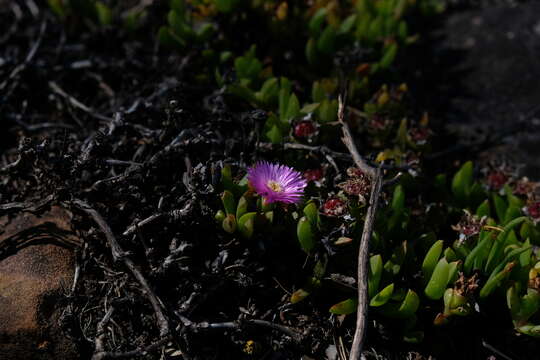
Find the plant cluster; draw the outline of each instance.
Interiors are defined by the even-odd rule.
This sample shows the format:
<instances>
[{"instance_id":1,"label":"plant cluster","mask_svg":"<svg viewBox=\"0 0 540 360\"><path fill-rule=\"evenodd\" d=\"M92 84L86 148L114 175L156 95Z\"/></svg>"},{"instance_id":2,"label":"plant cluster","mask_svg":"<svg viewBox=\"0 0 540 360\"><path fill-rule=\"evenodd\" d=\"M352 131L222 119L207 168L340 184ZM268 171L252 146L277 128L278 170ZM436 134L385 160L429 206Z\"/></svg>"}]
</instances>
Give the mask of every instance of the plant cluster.
<instances>
[{"instance_id":1,"label":"plant cluster","mask_svg":"<svg viewBox=\"0 0 540 360\"><path fill-rule=\"evenodd\" d=\"M278 1L172 0L155 38L160 46L187 54L193 59L191 81L202 86L217 86L228 106L240 111L264 110L264 116L249 129L257 139L256 148L259 157L292 166L302 173L307 183L300 204L266 201L264 194L256 191L248 174L249 164L227 164L221 168L220 201L216 201L214 211L217 231L225 232L230 240L245 244L266 243L274 238L292 239L281 252L303 251L306 261L290 271L304 273L305 282L296 284L288 302L299 305L310 301L337 316L355 313L357 304L354 259L370 198L371 181L361 170L351 166L351 157L343 151L338 113L338 96L347 94L347 120L362 151L371 163L384 169L386 175L405 174L384 195L370 246L368 282L370 314L403 341L417 343L422 341L428 326L450 326L459 317L472 317L504 299L516 331L531 336L540 336L540 261L537 247L540 242L540 206L537 184L519 176L506 165L477 165L465 160L457 171L450 165L442 172L434 172L429 165L440 159L436 142L437 132L428 114L412 105L413 94L400 76L400 71L409 71L399 61L407 57L411 46L422 38L422 19L433 17L445 9L437 0ZM68 11L76 11L75 1L52 1L48 3L63 18ZM105 6L90 1L95 9L84 13L107 26ZM239 34L236 29L253 30Z\"/></svg>"}]
</instances>

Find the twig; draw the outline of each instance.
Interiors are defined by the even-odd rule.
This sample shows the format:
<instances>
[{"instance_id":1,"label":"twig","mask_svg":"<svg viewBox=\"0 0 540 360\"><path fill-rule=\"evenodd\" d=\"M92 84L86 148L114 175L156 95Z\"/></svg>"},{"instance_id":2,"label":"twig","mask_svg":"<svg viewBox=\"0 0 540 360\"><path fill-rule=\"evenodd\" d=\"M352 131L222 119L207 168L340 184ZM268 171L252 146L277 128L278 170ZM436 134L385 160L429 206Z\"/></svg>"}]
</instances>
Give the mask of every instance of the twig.
<instances>
[{"instance_id":1,"label":"twig","mask_svg":"<svg viewBox=\"0 0 540 360\"><path fill-rule=\"evenodd\" d=\"M148 298L155 312L157 325L160 330L160 336L165 338L169 333L169 323L165 315L157 297L149 285L146 279L139 269L137 268L132 260L126 256L126 252L122 249L109 226L101 215L89 205L81 200L76 199L72 202L82 210L92 217L106 237L112 253L113 259L117 261L121 260L137 280L143 289L143 291Z\"/></svg>"},{"instance_id":2,"label":"twig","mask_svg":"<svg viewBox=\"0 0 540 360\"><path fill-rule=\"evenodd\" d=\"M101 359L100 354L105 352L105 343L106 333L105 329L114 311L114 307L111 306L97 326L97 331L95 341L95 346L94 355L91 360Z\"/></svg>"},{"instance_id":3,"label":"twig","mask_svg":"<svg viewBox=\"0 0 540 360\"><path fill-rule=\"evenodd\" d=\"M342 126L342 130L343 134L342 141L344 143L352 157L354 162L359 169L368 175L372 180L375 176L375 168L368 164L368 162L363 159L359 153L348 125L344 120L344 101L340 95L339 100L338 115L338 119Z\"/></svg>"},{"instance_id":4,"label":"twig","mask_svg":"<svg viewBox=\"0 0 540 360\"><path fill-rule=\"evenodd\" d=\"M140 221L137 223L130 226L123 232L122 236L128 236L134 233L137 229L142 227L155 221L160 219L165 216L170 218L177 219L183 216L188 213L193 205L192 201L188 201L185 206L181 209L177 210L173 210L169 212L162 212L154 214L145 219Z\"/></svg>"},{"instance_id":5,"label":"twig","mask_svg":"<svg viewBox=\"0 0 540 360\"><path fill-rule=\"evenodd\" d=\"M355 333L349 359L354 360L360 359L362 347L365 336L368 313L368 276L367 265L369 254L369 245L371 241L372 232L378 206L380 194L382 189L382 176L381 169L377 168L373 179L369 205L366 216L362 233L358 255L357 281L358 287L358 297L357 316Z\"/></svg>"},{"instance_id":6,"label":"twig","mask_svg":"<svg viewBox=\"0 0 540 360\"><path fill-rule=\"evenodd\" d=\"M482 340L482 346L489 350L495 354L501 357L506 360L513 360L512 358L506 355L488 343L484 340Z\"/></svg>"},{"instance_id":7,"label":"twig","mask_svg":"<svg viewBox=\"0 0 540 360\"><path fill-rule=\"evenodd\" d=\"M275 145L271 143L259 142L257 145L258 148L266 150L271 150L280 146L284 149L291 150L303 150L318 153L325 156L330 163L335 168L337 168L333 158L345 161L353 161L357 164L355 159L349 154L336 151L329 149L326 145L317 146L313 146L297 143L286 143L279 145ZM406 171L412 168L408 165L384 164L373 164L362 158L362 163L373 168L380 167L384 170L393 170Z\"/></svg>"},{"instance_id":8,"label":"twig","mask_svg":"<svg viewBox=\"0 0 540 360\"><path fill-rule=\"evenodd\" d=\"M70 104L79 109L100 120L103 120L111 123L114 119L110 117L105 116L98 113L93 109L87 106L78 100L74 97L68 94L57 84L53 81L49 81L48 84L52 91L57 94L69 101Z\"/></svg>"},{"instance_id":9,"label":"twig","mask_svg":"<svg viewBox=\"0 0 540 360\"><path fill-rule=\"evenodd\" d=\"M246 326L257 326L279 331L292 338L295 342L300 343L303 339L303 335L297 331L289 327L264 320L254 319L249 319L238 321L233 321L213 323L204 322L198 323L194 323L183 316L179 315L185 326L194 330L209 329L240 329Z\"/></svg>"},{"instance_id":10,"label":"twig","mask_svg":"<svg viewBox=\"0 0 540 360\"><path fill-rule=\"evenodd\" d=\"M31 62L35 55L43 39L47 25L46 21L43 21L40 27L40 31L37 40L29 51L24 61L13 69L9 75L0 85L0 91L4 89L11 79L12 79L25 69L30 62Z\"/></svg>"},{"instance_id":11,"label":"twig","mask_svg":"<svg viewBox=\"0 0 540 360\"><path fill-rule=\"evenodd\" d=\"M147 357L149 352L154 350L168 343L172 339L171 336L167 336L143 348L139 348L134 350L123 352L108 352L104 351L99 353L95 353L91 360L119 359L132 359L138 357ZM185 360L187 355L183 352L182 352Z\"/></svg>"},{"instance_id":12,"label":"twig","mask_svg":"<svg viewBox=\"0 0 540 360\"><path fill-rule=\"evenodd\" d=\"M355 164L358 168L369 176L372 184L368 210L367 211L361 238L358 255L357 279L358 291L358 301L356 327L350 354L348 360L360 360L366 329L368 311L368 286L367 267L369 252L369 245L371 241L372 233L380 196L383 184L382 166L373 167L361 157L356 146L348 125L344 119L344 99L340 96L338 100L339 104L338 111L338 119L342 126L343 135L342 140L352 156Z\"/></svg>"},{"instance_id":13,"label":"twig","mask_svg":"<svg viewBox=\"0 0 540 360\"><path fill-rule=\"evenodd\" d=\"M80 276L81 266L81 262L85 260L86 256L86 252L88 247L88 243L86 241L83 246L82 253L81 257L77 261L74 274L73 281L71 289L71 294L72 296L75 292Z\"/></svg>"},{"instance_id":14,"label":"twig","mask_svg":"<svg viewBox=\"0 0 540 360\"><path fill-rule=\"evenodd\" d=\"M36 212L40 210L44 207L49 205L50 202L54 199L54 195L50 195L40 201L36 202L17 202L2 204L0 206L0 213L5 212L12 211L10 212L21 211Z\"/></svg>"},{"instance_id":15,"label":"twig","mask_svg":"<svg viewBox=\"0 0 540 360\"><path fill-rule=\"evenodd\" d=\"M183 141L185 140L185 137L189 135L189 129L184 129L167 145L162 149L152 155L150 159L139 165L135 165L131 166L127 169L121 174L104 179L99 180L94 183L90 188L95 189L103 184L112 183L119 183L125 180L135 173L141 170L146 166L149 166L156 163L165 155L181 146Z\"/></svg>"},{"instance_id":16,"label":"twig","mask_svg":"<svg viewBox=\"0 0 540 360\"><path fill-rule=\"evenodd\" d=\"M142 220L135 224L130 226L124 231L122 235L124 236L128 236L136 232L137 229L153 222L161 218L166 214L164 213L156 213L143 220Z\"/></svg>"},{"instance_id":17,"label":"twig","mask_svg":"<svg viewBox=\"0 0 540 360\"><path fill-rule=\"evenodd\" d=\"M140 166L143 164L138 162L120 160L114 159L106 159L105 162L106 164L111 165L119 165L130 166L134 165L136 166Z\"/></svg>"}]
</instances>

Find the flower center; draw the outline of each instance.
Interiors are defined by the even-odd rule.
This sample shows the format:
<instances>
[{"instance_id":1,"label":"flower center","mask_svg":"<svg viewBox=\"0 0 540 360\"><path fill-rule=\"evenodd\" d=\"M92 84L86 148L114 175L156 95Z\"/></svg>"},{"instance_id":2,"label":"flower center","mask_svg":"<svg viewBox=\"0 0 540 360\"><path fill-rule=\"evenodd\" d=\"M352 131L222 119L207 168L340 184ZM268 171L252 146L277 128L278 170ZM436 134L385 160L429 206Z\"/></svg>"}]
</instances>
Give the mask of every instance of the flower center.
<instances>
[{"instance_id":1,"label":"flower center","mask_svg":"<svg viewBox=\"0 0 540 360\"><path fill-rule=\"evenodd\" d=\"M282 192L282 188L280 184L277 182L273 180L269 180L267 183L267 185L272 191L277 192Z\"/></svg>"}]
</instances>

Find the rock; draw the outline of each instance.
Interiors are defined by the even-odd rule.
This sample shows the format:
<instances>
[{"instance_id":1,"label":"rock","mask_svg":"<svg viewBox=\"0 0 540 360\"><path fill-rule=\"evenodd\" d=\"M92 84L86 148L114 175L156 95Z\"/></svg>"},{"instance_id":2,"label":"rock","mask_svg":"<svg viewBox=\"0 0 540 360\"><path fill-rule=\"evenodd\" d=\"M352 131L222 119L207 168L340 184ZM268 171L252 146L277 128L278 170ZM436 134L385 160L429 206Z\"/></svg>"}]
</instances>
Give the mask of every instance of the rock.
<instances>
[{"instance_id":1,"label":"rock","mask_svg":"<svg viewBox=\"0 0 540 360\"><path fill-rule=\"evenodd\" d=\"M70 226L71 213L54 205L50 210L40 214L24 212L13 218L6 216L0 217L0 360L25 359L74 359L79 358L75 344L71 343L62 332L58 323L62 310L58 302L64 289L69 289L73 280L74 262L73 248L80 243Z\"/></svg>"},{"instance_id":2,"label":"rock","mask_svg":"<svg viewBox=\"0 0 540 360\"><path fill-rule=\"evenodd\" d=\"M525 173L533 178L540 179L540 149L537 145L540 140L540 105L538 101L540 97L540 37L540 2L515 3L501 2L496 5L491 3L464 11L455 12L449 16L443 30L444 41L443 45L451 59L446 59L445 63L454 63L454 68L444 67L450 82L452 75L460 84L449 97L448 119L468 126L472 124L485 132L501 131L509 134L504 152L513 154L516 160L527 165ZM526 130L516 134L510 133L516 130Z\"/></svg>"}]
</instances>

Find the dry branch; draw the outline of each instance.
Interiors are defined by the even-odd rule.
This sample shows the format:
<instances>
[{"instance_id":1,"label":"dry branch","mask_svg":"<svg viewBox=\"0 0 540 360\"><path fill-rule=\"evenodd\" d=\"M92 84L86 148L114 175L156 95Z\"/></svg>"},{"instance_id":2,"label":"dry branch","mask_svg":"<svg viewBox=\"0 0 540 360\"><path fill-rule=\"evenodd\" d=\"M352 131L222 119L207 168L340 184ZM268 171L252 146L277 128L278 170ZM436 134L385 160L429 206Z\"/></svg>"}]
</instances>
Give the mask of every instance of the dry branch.
<instances>
[{"instance_id":1,"label":"dry branch","mask_svg":"<svg viewBox=\"0 0 540 360\"><path fill-rule=\"evenodd\" d=\"M358 287L358 301L356 327L350 354L348 360L359 360L361 356L366 329L368 314L368 287L367 266L369 254L369 244L371 240L379 199L383 184L382 173L381 166L377 167L371 166L359 153L348 125L344 119L344 99L339 96L338 119L342 126L343 135L342 140L349 151L353 159L355 164L359 169L370 177L372 185L368 208L362 233L358 255L357 279Z\"/></svg>"},{"instance_id":2,"label":"dry branch","mask_svg":"<svg viewBox=\"0 0 540 360\"><path fill-rule=\"evenodd\" d=\"M117 261L121 260L140 284L145 294L149 300L155 313L157 325L160 330L160 336L164 337L168 335L170 331L168 321L161 306L160 302L148 283L145 277L134 263L126 254L116 239L109 226L101 215L89 205L81 200L75 198L74 204L93 218L106 237L112 253L113 259Z\"/></svg>"}]
</instances>

